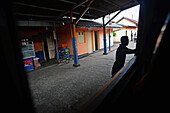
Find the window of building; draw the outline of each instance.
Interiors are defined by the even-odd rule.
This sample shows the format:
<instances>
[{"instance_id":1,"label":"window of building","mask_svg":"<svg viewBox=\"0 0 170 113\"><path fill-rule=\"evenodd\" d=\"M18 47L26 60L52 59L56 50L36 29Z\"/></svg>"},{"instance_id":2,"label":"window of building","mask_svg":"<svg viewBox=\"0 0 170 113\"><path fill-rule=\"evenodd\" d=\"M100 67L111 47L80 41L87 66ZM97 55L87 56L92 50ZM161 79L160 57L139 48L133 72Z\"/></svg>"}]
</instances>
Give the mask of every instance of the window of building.
<instances>
[{"instance_id":1,"label":"window of building","mask_svg":"<svg viewBox=\"0 0 170 113\"><path fill-rule=\"evenodd\" d=\"M84 31L79 31L78 33L79 43L85 43L84 35Z\"/></svg>"}]
</instances>

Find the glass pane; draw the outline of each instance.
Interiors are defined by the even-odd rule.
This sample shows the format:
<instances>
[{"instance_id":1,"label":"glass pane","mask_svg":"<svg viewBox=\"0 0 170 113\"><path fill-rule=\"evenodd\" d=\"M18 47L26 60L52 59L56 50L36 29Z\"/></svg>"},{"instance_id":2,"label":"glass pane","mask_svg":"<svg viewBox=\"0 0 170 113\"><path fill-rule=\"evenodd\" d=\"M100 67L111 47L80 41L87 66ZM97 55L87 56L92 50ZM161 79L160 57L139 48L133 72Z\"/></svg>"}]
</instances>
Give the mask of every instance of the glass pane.
<instances>
[{"instance_id":1,"label":"glass pane","mask_svg":"<svg viewBox=\"0 0 170 113\"><path fill-rule=\"evenodd\" d=\"M23 58L25 59L26 58L35 57L34 46L32 41L28 41L30 42L22 42L21 45L22 43L22 48Z\"/></svg>"}]
</instances>

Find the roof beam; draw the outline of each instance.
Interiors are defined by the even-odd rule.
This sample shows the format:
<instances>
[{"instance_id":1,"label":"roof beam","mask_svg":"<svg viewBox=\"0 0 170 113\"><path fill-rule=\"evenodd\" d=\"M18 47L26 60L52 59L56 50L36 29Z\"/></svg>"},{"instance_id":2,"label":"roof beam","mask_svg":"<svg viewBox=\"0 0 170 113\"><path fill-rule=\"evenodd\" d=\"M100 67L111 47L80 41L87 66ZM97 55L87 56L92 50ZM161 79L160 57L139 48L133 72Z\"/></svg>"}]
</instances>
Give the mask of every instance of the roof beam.
<instances>
[{"instance_id":1,"label":"roof beam","mask_svg":"<svg viewBox=\"0 0 170 113\"><path fill-rule=\"evenodd\" d=\"M89 9L95 10L101 12L106 13L106 11L101 10L93 7L89 7Z\"/></svg>"},{"instance_id":2,"label":"roof beam","mask_svg":"<svg viewBox=\"0 0 170 113\"><path fill-rule=\"evenodd\" d=\"M47 15L43 15L31 14L19 13L13 13L16 15L25 16L38 17L51 18L58 18L55 16Z\"/></svg>"},{"instance_id":3,"label":"roof beam","mask_svg":"<svg viewBox=\"0 0 170 113\"><path fill-rule=\"evenodd\" d=\"M104 0L105 2L111 5L113 5L119 8L121 8L121 6L112 1L106 0Z\"/></svg>"},{"instance_id":4,"label":"roof beam","mask_svg":"<svg viewBox=\"0 0 170 113\"><path fill-rule=\"evenodd\" d=\"M93 2L95 0L90 0L88 4L86 6L78 16L75 21L74 24L77 24L79 20L86 12L89 8L89 7Z\"/></svg>"},{"instance_id":5,"label":"roof beam","mask_svg":"<svg viewBox=\"0 0 170 113\"><path fill-rule=\"evenodd\" d=\"M79 2L82 4L77 5L71 9L74 9L80 6L85 7L85 5L83 5L84 3L88 1L88 0L83 1L85 2ZM66 3L75 4L77 3L71 1L65 0L58 0ZM93 7L88 7L91 9L102 12L106 13L107 12Z\"/></svg>"},{"instance_id":6,"label":"roof beam","mask_svg":"<svg viewBox=\"0 0 170 113\"><path fill-rule=\"evenodd\" d=\"M74 9L80 6L85 7L85 5L83 5L84 3L88 1L88 0L83 1L85 2L79 2L82 4L76 5L71 9ZM89 7L90 9L102 12L106 13L107 12L93 7ZM75 4L77 3L66 0L58 0L66 3Z\"/></svg>"},{"instance_id":7,"label":"roof beam","mask_svg":"<svg viewBox=\"0 0 170 113\"><path fill-rule=\"evenodd\" d=\"M97 8L91 7L88 8L94 10L101 12L106 13L106 11L101 10ZM83 7L85 7L85 5L80 5Z\"/></svg>"},{"instance_id":8,"label":"roof beam","mask_svg":"<svg viewBox=\"0 0 170 113\"><path fill-rule=\"evenodd\" d=\"M79 3L72 7L74 8L71 9L75 10L74 9L80 6L90 0L81 0Z\"/></svg>"},{"instance_id":9,"label":"roof beam","mask_svg":"<svg viewBox=\"0 0 170 113\"><path fill-rule=\"evenodd\" d=\"M115 18L121 11L121 10L115 15L105 24L103 25L105 26Z\"/></svg>"},{"instance_id":10,"label":"roof beam","mask_svg":"<svg viewBox=\"0 0 170 113\"><path fill-rule=\"evenodd\" d=\"M57 9L45 7L35 5L27 4L19 2L13 2L13 4L18 5L30 7L34 8L38 8L41 9L54 11L59 12L65 12L65 10ZM87 16L95 17L97 17L89 14L84 14ZM75 14L79 14L81 13L75 12L72 13ZM26 16L24 14L18 13L19 15L23 15ZM61 1L65 1L66 0L59 0ZM25 14L28 15L32 15L30 14ZM66 1L69 2L67 0ZM73 3L73 2L72 1L72 3ZM35 16L35 15L34 14L34 16ZM36 16L37 16L37 15L36 14Z\"/></svg>"},{"instance_id":11,"label":"roof beam","mask_svg":"<svg viewBox=\"0 0 170 113\"><path fill-rule=\"evenodd\" d=\"M78 7L87 2L88 1L90 0L81 0L80 2L75 5L71 8L73 10ZM70 9L68 9L68 10L63 13L64 14L59 15L58 19L59 18L60 18L64 16L65 15L70 12ZM62 0L64 1L66 0Z\"/></svg>"},{"instance_id":12,"label":"roof beam","mask_svg":"<svg viewBox=\"0 0 170 113\"><path fill-rule=\"evenodd\" d=\"M18 5L29 7L43 9L45 10L49 10L59 12L67 12L64 10L53 8L46 7L34 5L20 2L13 2L13 4ZM89 0L84 0L86 1L81 2L77 5L76 5L72 8L74 9L80 6L85 7L85 5L81 5L88 1ZM107 12L96 8L90 7L89 6L90 9L105 13ZM66 3L75 4L77 3L71 1L65 0L58 0ZM36 16L38 15L25 14L25 15L21 13L17 13L20 15L22 15L26 16L27 15ZM96 16L89 14L85 14L85 16L95 17L96 19ZM73 12L73 14L79 14L81 13L76 12ZM65 14L66 14L68 13L63 13ZM61 15L65 16L63 14Z\"/></svg>"},{"instance_id":13,"label":"roof beam","mask_svg":"<svg viewBox=\"0 0 170 113\"><path fill-rule=\"evenodd\" d=\"M85 16L94 17L96 18L96 16L89 14L84 14ZM79 15L81 13L75 12L71 12L74 14L78 14Z\"/></svg>"},{"instance_id":14,"label":"roof beam","mask_svg":"<svg viewBox=\"0 0 170 113\"><path fill-rule=\"evenodd\" d=\"M65 10L58 9L45 7L35 5L22 3L20 2L13 2L13 4L18 5L26 6L29 7L42 9L54 11L61 12L65 12Z\"/></svg>"},{"instance_id":15,"label":"roof beam","mask_svg":"<svg viewBox=\"0 0 170 113\"><path fill-rule=\"evenodd\" d=\"M57 0L59 1L71 4L75 4L77 3L67 0Z\"/></svg>"}]
</instances>

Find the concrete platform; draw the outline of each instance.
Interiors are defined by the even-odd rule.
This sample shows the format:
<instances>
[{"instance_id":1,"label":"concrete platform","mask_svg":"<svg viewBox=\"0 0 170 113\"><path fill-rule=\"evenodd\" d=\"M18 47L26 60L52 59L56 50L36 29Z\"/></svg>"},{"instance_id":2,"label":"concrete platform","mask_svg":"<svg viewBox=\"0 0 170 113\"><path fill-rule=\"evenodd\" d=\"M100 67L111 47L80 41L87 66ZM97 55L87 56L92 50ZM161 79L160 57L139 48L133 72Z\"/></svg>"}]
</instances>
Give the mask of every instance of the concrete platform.
<instances>
[{"instance_id":1,"label":"concrete platform","mask_svg":"<svg viewBox=\"0 0 170 113\"><path fill-rule=\"evenodd\" d=\"M68 64L56 64L43 68L30 72L28 72L28 76L34 102L37 113L74 113L98 91L110 78L111 76L111 69L113 64L115 60L115 51L118 46L118 44L116 44L112 47L112 51L107 54L109 55L103 55L103 51L98 52L90 55L86 57L79 59L79 63L81 65L78 67L73 67L73 61L72 61ZM127 59L126 62L127 62L135 55L127 55ZM135 48L135 44L131 42L129 45L130 48Z\"/></svg>"}]
</instances>

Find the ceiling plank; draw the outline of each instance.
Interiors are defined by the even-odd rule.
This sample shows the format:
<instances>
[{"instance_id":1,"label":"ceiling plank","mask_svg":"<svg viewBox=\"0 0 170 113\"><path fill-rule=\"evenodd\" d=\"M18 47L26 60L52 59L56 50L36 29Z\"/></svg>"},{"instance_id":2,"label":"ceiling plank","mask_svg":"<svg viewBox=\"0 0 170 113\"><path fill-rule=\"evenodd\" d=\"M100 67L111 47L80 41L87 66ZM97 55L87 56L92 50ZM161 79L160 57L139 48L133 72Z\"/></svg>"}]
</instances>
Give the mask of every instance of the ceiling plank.
<instances>
[{"instance_id":1,"label":"ceiling plank","mask_svg":"<svg viewBox=\"0 0 170 113\"><path fill-rule=\"evenodd\" d=\"M78 7L87 2L88 1L90 0L81 0L80 2L75 5L71 8L73 10ZM69 8L68 10L63 13L64 14L59 15L58 19L59 18L60 18L64 16L71 11L70 10Z\"/></svg>"},{"instance_id":2,"label":"ceiling plank","mask_svg":"<svg viewBox=\"0 0 170 113\"><path fill-rule=\"evenodd\" d=\"M20 13L13 13L16 15L25 16L38 17L53 18L58 18L56 16L46 15L42 15L32 14Z\"/></svg>"},{"instance_id":3,"label":"ceiling plank","mask_svg":"<svg viewBox=\"0 0 170 113\"><path fill-rule=\"evenodd\" d=\"M112 1L106 0L104 0L105 2L111 5L115 5L113 6L120 8L121 6Z\"/></svg>"},{"instance_id":4,"label":"ceiling plank","mask_svg":"<svg viewBox=\"0 0 170 113\"><path fill-rule=\"evenodd\" d=\"M67 0L57 0L59 1L71 4L75 4L77 3Z\"/></svg>"},{"instance_id":5,"label":"ceiling plank","mask_svg":"<svg viewBox=\"0 0 170 113\"><path fill-rule=\"evenodd\" d=\"M54 11L61 12L65 12L65 10L57 9L45 7L35 5L22 3L20 2L13 2L13 4L18 5L25 6L29 7L42 9Z\"/></svg>"}]
</instances>

